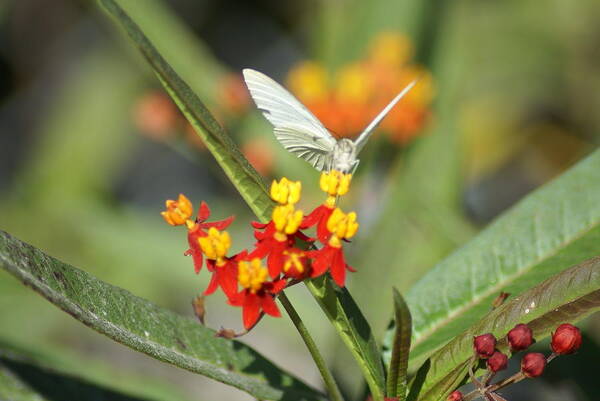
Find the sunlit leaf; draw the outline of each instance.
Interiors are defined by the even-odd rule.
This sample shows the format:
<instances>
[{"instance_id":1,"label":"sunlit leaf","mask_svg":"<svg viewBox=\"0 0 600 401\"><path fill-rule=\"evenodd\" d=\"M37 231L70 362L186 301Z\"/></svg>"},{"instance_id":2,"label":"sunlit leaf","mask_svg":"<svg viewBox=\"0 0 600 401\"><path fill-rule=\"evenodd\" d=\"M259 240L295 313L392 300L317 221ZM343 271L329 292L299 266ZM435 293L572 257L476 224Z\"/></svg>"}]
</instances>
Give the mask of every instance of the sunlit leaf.
<instances>
[{"instance_id":1,"label":"sunlit leaf","mask_svg":"<svg viewBox=\"0 0 600 401\"><path fill-rule=\"evenodd\" d=\"M465 367L472 356L472 347L473 336L490 332L500 339L497 348L504 352L509 352L505 334L518 323L527 323L533 331L535 339L539 341L549 335L559 324L567 322L573 323L590 314L600 310L600 257L595 257L553 276L531 289L493 310L480 321L456 337L446 345L434 353L429 359L430 365L418 399L422 401L432 401L441 399L457 387L442 385L449 382L459 383L466 375Z\"/></svg>"},{"instance_id":2,"label":"sunlit leaf","mask_svg":"<svg viewBox=\"0 0 600 401\"><path fill-rule=\"evenodd\" d=\"M471 241L435 267L408 292L406 298L413 317L413 347L411 354L410 366L415 369L435 350L473 324L489 310L494 299L500 292L505 291L515 296L554 274L597 254L600 241L600 186L598 175L600 168L600 151L596 151L564 174L528 196L494 222ZM390 331L385 343L390 345L391 335Z\"/></svg>"},{"instance_id":3,"label":"sunlit leaf","mask_svg":"<svg viewBox=\"0 0 600 401\"><path fill-rule=\"evenodd\" d=\"M410 312L404 299L400 293L394 287L393 291L395 315L395 322L396 330L392 344L392 349L391 358L388 371L388 376L386 385L388 397L396 397L403 401L406 397L407 383L406 384L410 345L411 341L412 323Z\"/></svg>"},{"instance_id":4,"label":"sunlit leaf","mask_svg":"<svg viewBox=\"0 0 600 401\"><path fill-rule=\"evenodd\" d=\"M297 379L284 372L249 347L239 342L216 338L214 331L193 321L161 308L122 289L103 282L80 270L59 261L0 230L0 266L69 314L86 325L118 342L160 360L239 388L260 399L271 400L324 400L323 396Z\"/></svg>"}]
</instances>

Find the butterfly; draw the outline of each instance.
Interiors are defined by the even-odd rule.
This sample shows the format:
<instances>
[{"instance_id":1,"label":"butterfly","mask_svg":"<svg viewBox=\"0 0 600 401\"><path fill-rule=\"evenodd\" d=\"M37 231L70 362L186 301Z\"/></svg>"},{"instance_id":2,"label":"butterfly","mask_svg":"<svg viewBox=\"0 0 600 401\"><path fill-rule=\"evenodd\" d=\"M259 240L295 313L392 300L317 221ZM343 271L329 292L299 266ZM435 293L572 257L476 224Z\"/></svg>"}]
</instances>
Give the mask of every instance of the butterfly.
<instances>
[{"instance_id":1,"label":"butterfly","mask_svg":"<svg viewBox=\"0 0 600 401\"><path fill-rule=\"evenodd\" d=\"M388 113L414 86L417 80L411 82L385 107L354 141L346 138L336 139L310 111L297 99L289 92L276 82L267 76L257 71L250 69L243 69L243 76L252 98L267 120L273 125L276 138L286 150L309 163L316 169L320 171L328 171L335 170L345 173L354 172L359 162L357 156L375 129Z\"/></svg>"}]
</instances>

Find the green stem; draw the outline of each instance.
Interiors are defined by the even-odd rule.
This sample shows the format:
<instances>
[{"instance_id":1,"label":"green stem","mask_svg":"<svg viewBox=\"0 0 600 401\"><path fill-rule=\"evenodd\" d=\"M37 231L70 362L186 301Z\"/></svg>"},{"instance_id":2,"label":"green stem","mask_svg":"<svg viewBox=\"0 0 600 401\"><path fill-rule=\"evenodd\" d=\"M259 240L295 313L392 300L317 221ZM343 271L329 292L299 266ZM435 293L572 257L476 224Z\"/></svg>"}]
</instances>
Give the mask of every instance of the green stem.
<instances>
[{"instance_id":1,"label":"green stem","mask_svg":"<svg viewBox=\"0 0 600 401\"><path fill-rule=\"evenodd\" d=\"M301 336L318 368L320 372L330 397L331 401L343 401L343 398L337 385L313 339L297 312L284 292L280 292L277 297L289 316Z\"/></svg>"}]
</instances>

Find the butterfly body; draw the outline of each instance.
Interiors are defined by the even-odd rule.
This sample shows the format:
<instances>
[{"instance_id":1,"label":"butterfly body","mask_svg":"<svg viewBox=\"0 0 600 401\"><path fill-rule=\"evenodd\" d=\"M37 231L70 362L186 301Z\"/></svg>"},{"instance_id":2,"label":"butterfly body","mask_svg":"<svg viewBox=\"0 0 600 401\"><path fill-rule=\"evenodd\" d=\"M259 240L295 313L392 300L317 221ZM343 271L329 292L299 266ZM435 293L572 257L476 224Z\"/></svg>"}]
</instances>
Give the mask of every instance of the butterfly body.
<instances>
[{"instance_id":1,"label":"butterfly body","mask_svg":"<svg viewBox=\"0 0 600 401\"><path fill-rule=\"evenodd\" d=\"M353 141L347 138L343 138L338 140L334 147L333 151L330 156L328 170L336 170L345 173L353 172L354 168L358 164L356 147Z\"/></svg>"},{"instance_id":2,"label":"butterfly body","mask_svg":"<svg viewBox=\"0 0 600 401\"><path fill-rule=\"evenodd\" d=\"M265 75L257 71L244 68L243 73L246 84L254 101L265 117L274 127L274 133L278 141L283 145L286 150L307 161L315 168L320 171L338 170L345 173L354 171L358 164L357 155L380 122L395 105L414 85L416 81L411 82L391 101L354 141L346 138L337 140L333 136L311 112L290 93L280 85Z\"/></svg>"}]
</instances>

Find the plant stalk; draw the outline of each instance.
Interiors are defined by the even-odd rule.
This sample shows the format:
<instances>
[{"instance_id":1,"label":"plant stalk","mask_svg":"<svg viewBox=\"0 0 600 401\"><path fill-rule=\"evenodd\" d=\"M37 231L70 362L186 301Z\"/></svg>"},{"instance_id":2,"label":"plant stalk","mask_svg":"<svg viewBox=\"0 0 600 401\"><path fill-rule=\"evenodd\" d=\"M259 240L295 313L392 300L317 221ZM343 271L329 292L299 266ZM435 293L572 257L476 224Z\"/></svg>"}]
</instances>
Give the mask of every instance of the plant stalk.
<instances>
[{"instance_id":1,"label":"plant stalk","mask_svg":"<svg viewBox=\"0 0 600 401\"><path fill-rule=\"evenodd\" d=\"M288 298L282 290L277 297L289 316L303 340L309 351L322 377L330 397L331 401L343 401L343 398L339 389L321 354L308 330Z\"/></svg>"}]
</instances>

